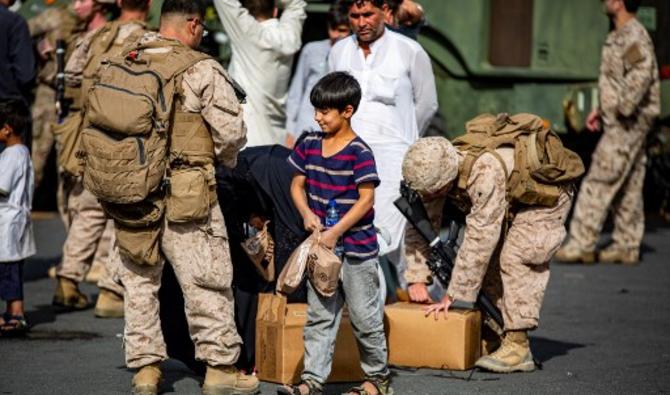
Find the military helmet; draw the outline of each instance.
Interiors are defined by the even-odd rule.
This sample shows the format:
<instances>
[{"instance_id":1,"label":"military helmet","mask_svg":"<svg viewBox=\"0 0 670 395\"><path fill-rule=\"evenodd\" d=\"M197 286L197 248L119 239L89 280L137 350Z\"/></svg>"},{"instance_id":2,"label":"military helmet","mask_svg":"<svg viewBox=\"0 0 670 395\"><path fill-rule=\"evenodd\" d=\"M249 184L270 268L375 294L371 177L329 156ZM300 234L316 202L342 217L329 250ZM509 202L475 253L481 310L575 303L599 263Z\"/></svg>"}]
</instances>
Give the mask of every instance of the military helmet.
<instances>
[{"instance_id":1,"label":"military helmet","mask_svg":"<svg viewBox=\"0 0 670 395\"><path fill-rule=\"evenodd\" d=\"M404 158L402 165L402 174L405 182L419 193L423 195L436 193L442 189L450 183L457 177L459 168L459 156L455 147L445 137L426 137L420 139L409 148Z\"/></svg>"}]
</instances>

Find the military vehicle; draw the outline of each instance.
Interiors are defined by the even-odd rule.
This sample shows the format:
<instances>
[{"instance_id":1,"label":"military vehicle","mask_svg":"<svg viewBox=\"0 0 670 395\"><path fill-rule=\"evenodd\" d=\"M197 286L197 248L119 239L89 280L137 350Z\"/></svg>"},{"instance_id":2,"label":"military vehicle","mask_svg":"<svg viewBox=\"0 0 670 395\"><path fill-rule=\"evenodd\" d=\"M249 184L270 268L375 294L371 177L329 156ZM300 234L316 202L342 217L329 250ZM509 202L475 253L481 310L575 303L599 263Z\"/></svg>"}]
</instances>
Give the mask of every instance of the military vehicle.
<instances>
[{"instance_id":1,"label":"military vehicle","mask_svg":"<svg viewBox=\"0 0 670 395\"><path fill-rule=\"evenodd\" d=\"M453 137L461 134L465 121L482 112L532 112L544 117L557 132L566 134L564 138L570 146L577 148L586 159L599 135L582 133L586 116L597 103L597 85L601 48L610 27L599 0L419 0L425 11L425 22L418 39L431 57L438 91L439 113L429 132ZM670 42L661 38L670 37L670 3L666 0L644 0L638 16L655 41L658 61L664 78L662 83L663 107L660 125L670 125ZM206 21L211 31L202 44L205 49L226 64L230 57L230 46L210 0ZM326 37L326 14L331 2L326 0L308 0L308 15L303 32L303 43ZM28 17L46 8L70 3L65 0L27 0L19 12ZM153 0L149 25L157 28L161 0ZM670 133L664 144L670 146Z\"/></svg>"},{"instance_id":2,"label":"military vehicle","mask_svg":"<svg viewBox=\"0 0 670 395\"><path fill-rule=\"evenodd\" d=\"M596 84L601 50L609 25L600 1L568 0L420 0L426 14L426 24L421 30L419 40L431 57L437 84L441 117L445 120L444 132L450 136L459 134L466 120L481 112L531 112L543 116L557 132L580 131L584 128L584 118L597 102ZM638 16L655 40L659 65L670 74L670 45L659 38L670 36L670 4L663 0L644 0ZM326 37L325 16L331 1L310 0L303 37L306 42ZM206 21L212 30L203 45L224 62L231 56L227 39L213 7L209 6ZM53 6L62 6L70 2L63 0L28 0L22 5L20 13L27 17ZM663 119L670 117L670 79L663 82L664 102ZM149 25L156 27L162 1L153 1Z\"/></svg>"}]
</instances>

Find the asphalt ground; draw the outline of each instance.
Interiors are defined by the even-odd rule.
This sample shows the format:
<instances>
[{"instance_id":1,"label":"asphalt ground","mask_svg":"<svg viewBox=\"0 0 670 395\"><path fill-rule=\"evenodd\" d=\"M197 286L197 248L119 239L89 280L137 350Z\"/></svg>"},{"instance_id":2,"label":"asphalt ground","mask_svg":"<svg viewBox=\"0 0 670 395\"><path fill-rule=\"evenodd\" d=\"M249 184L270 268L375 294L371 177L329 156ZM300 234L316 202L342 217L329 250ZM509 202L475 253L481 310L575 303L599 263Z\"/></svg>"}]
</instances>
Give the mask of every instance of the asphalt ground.
<instances>
[{"instance_id":1,"label":"asphalt ground","mask_svg":"<svg viewBox=\"0 0 670 395\"><path fill-rule=\"evenodd\" d=\"M531 373L499 375L474 371L464 372L394 369L393 386L396 394L504 394L508 393L523 394L556 393L567 394L629 394L670 392L670 260L670 227L653 218L648 223L644 243L642 264L634 267L608 264L590 266L554 264L538 330L532 333L531 341L534 354L544 365L542 370ZM50 306L55 281L46 278L47 267L58 262L64 235L63 229L56 217L36 220L35 232L38 243L38 255L27 262L25 287L27 318L34 328L25 339L0 339L0 394L115 394L128 393L133 372L125 369L122 346L123 321L119 319L95 319L92 311L59 313ZM178 361L170 360L163 364L165 379L161 387L163 393L198 394L202 380ZM327 394L340 394L349 385L327 386ZM97 294L97 287L86 284L82 289L94 299ZM262 394L274 394L275 384L263 383Z\"/></svg>"}]
</instances>

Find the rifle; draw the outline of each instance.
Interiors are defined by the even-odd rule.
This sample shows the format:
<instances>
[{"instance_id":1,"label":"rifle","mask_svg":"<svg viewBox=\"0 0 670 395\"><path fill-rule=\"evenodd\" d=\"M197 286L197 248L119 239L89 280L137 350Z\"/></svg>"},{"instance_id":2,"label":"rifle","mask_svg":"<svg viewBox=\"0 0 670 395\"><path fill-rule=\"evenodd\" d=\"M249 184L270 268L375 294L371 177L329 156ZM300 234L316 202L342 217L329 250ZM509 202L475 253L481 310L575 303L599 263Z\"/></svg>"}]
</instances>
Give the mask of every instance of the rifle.
<instances>
[{"instance_id":1,"label":"rifle","mask_svg":"<svg viewBox=\"0 0 670 395\"><path fill-rule=\"evenodd\" d=\"M65 97L65 60L66 44L64 39L58 39L56 43L56 59L57 63L56 86L56 100L58 108L59 122L60 124L66 118L69 112L69 103Z\"/></svg>"},{"instance_id":2,"label":"rifle","mask_svg":"<svg viewBox=\"0 0 670 395\"><path fill-rule=\"evenodd\" d=\"M458 230L460 226L456 221L452 220L449 226L449 236L446 242L442 242L437 232L433 229L424 206L418 193L402 181L401 186L401 196L393 203L431 247L431 256L426 263L431 271L444 287L448 287L456 258L455 246L458 235ZM493 320L501 330L504 326L503 318L500 311L484 293L480 292L477 298L477 302L489 319ZM489 326L494 329L492 322Z\"/></svg>"},{"instance_id":3,"label":"rifle","mask_svg":"<svg viewBox=\"0 0 670 395\"><path fill-rule=\"evenodd\" d=\"M438 233L436 233L431 224L428 215L419 195L403 181L400 188L401 196L393 203L432 248L431 255L427 262L428 267L445 288L448 287L456 258L456 243L460 226L458 222L452 219L449 224L449 233L446 241L442 242ZM485 324L500 335L505 325L501 312L495 305L481 290L477 298L477 303L486 314ZM542 370L542 363L534 356L533 361L538 368Z\"/></svg>"}]
</instances>

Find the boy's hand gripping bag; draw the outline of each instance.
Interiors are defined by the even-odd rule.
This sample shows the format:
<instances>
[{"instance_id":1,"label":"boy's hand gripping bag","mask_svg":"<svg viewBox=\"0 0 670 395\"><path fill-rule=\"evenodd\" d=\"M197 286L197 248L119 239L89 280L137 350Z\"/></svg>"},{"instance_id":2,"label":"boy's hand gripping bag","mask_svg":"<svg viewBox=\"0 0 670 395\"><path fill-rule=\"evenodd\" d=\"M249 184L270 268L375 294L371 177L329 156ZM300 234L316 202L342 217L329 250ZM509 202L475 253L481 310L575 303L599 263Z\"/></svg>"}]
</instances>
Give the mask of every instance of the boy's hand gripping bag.
<instances>
[{"instance_id":1,"label":"boy's hand gripping bag","mask_svg":"<svg viewBox=\"0 0 670 395\"><path fill-rule=\"evenodd\" d=\"M307 267L308 261L313 245L317 240L315 234L313 234L302 242L291 255L279 276L276 286L276 291L286 295L293 293L300 285Z\"/></svg>"},{"instance_id":2,"label":"boy's hand gripping bag","mask_svg":"<svg viewBox=\"0 0 670 395\"><path fill-rule=\"evenodd\" d=\"M320 235L317 230L317 240L313 244L312 249L309 255L307 270L309 279L312 285L322 297L330 297L334 295L338 287L342 262L338 256L329 248L324 245L320 242Z\"/></svg>"}]
</instances>

